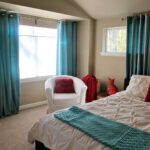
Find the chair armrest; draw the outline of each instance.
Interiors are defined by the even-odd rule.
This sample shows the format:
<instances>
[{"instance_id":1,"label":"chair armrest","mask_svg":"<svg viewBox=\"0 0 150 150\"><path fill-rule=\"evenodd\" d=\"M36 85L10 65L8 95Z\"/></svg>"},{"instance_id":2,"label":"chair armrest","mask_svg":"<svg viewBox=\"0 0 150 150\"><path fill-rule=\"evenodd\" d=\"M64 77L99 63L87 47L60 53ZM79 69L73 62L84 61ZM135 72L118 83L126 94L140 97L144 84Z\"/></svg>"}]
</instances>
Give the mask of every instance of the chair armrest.
<instances>
[{"instance_id":1,"label":"chair armrest","mask_svg":"<svg viewBox=\"0 0 150 150\"><path fill-rule=\"evenodd\" d=\"M87 87L86 86L82 88L80 94L80 104L85 104L86 100L86 95Z\"/></svg>"},{"instance_id":2,"label":"chair armrest","mask_svg":"<svg viewBox=\"0 0 150 150\"><path fill-rule=\"evenodd\" d=\"M54 79L48 79L45 83L45 92L48 99L48 103L50 104L53 103L53 99L54 87Z\"/></svg>"},{"instance_id":3,"label":"chair armrest","mask_svg":"<svg viewBox=\"0 0 150 150\"><path fill-rule=\"evenodd\" d=\"M52 78L53 79L49 78L51 79L46 80L45 85L45 90L48 89L48 88L53 90L54 88L54 79Z\"/></svg>"},{"instance_id":4,"label":"chair armrest","mask_svg":"<svg viewBox=\"0 0 150 150\"><path fill-rule=\"evenodd\" d=\"M80 96L80 102L81 104L85 103L85 99L86 95L87 87L82 80L81 80L77 78L75 78L74 81L74 85L75 91L78 96Z\"/></svg>"}]
</instances>

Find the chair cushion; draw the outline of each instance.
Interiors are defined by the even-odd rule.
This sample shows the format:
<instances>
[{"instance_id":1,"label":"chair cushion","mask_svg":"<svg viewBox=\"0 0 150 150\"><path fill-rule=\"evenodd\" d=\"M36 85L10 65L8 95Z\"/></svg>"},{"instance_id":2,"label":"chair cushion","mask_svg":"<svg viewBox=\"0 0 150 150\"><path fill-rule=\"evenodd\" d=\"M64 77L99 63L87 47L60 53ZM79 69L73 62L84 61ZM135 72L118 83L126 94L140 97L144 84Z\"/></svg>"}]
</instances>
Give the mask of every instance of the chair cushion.
<instances>
[{"instance_id":1,"label":"chair cushion","mask_svg":"<svg viewBox=\"0 0 150 150\"><path fill-rule=\"evenodd\" d=\"M74 93L75 92L74 87L73 80L71 78L65 77L58 77L60 78L56 78L55 81L55 91L54 89L55 93Z\"/></svg>"},{"instance_id":2,"label":"chair cushion","mask_svg":"<svg viewBox=\"0 0 150 150\"><path fill-rule=\"evenodd\" d=\"M72 104L76 104L80 102L80 97L76 94L75 93L71 94L70 93L68 94L54 94L53 103L59 105L64 104L68 105Z\"/></svg>"}]
</instances>

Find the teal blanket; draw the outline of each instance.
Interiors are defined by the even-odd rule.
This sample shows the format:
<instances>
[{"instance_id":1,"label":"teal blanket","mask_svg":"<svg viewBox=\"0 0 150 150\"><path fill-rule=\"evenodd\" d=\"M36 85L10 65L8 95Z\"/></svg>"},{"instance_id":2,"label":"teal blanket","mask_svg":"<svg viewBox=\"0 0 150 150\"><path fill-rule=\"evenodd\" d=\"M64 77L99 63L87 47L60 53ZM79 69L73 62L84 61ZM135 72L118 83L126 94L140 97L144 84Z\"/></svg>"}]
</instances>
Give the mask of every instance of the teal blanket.
<instances>
[{"instance_id":1,"label":"teal blanket","mask_svg":"<svg viewBox=\"0 0 150 150\"><path fill-rule=\"evenodd\" d=\"M77 129L81 131L95 140L109 147L114 150L150 150L150 134L146 132L133 128L130 127L121 123L116 122L105 118L94 114L82 109L75 106L73 106L67 110L60 112L54 114L55 118L56 118Z\"/></svg>"}]
</instances>

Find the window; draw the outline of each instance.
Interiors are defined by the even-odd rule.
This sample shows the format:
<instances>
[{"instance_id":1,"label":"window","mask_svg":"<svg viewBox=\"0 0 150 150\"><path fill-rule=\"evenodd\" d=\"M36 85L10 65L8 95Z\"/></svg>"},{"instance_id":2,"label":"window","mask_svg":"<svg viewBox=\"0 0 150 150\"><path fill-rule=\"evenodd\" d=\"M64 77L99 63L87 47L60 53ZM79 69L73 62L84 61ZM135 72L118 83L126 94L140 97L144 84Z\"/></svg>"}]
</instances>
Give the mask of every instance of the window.
<instances>
[{"instance_id":1,"label":"window","mask_svg":"<svg viewBox=\"0 0 150 150\"><path fill-rule=\"evenodd\" d=\"M56 73L56 47L57 33L57 29L53 28L47 28L23 25L20 25L19 30L19 51L20 59L19 63L20 67L20 77L21 79L30 78L40 77L42 76L55 75Z\"/></svg>"},{"instance_id":2,"label":"window","mask_svg":"<svg viewBox=\"0 0 150 150\"><path fill-rule=\"evenodd\" d=\"M103 50L102 54L111 55L118 55L125 54L126 50L126 27L115 27L111 28L108 28L104 29L104 37L103 46Z\"/></svg>"}]
</instances>

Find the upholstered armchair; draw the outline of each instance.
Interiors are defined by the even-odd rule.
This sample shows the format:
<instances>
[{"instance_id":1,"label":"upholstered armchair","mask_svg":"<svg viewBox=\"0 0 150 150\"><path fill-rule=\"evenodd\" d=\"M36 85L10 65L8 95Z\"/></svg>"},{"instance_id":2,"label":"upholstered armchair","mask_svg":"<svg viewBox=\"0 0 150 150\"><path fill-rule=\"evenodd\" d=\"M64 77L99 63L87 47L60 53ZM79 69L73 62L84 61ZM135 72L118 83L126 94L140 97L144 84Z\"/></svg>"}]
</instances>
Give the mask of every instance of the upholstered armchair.
<instances>
[{"instance_id":1,"label":"upholstered armchair","mask_svg":"<svg viewBox=\"0 0 150 150\"><path fill-rule=\"evenodd\" d=\"M85 102L86 92L87 88L83 81L78 78L72 76L64 75L60 75L62 76L57 76L47 79L47 81L45 83L45 90L48 101L48 105L49 107L47 112L49 113L57 110L69 107L75 105L84 104ZM60 77L64 77L71 78L73 81L74 88L75 92L73 93L55 93L55 80Z\"/></svg>"}]
</instances>

